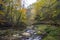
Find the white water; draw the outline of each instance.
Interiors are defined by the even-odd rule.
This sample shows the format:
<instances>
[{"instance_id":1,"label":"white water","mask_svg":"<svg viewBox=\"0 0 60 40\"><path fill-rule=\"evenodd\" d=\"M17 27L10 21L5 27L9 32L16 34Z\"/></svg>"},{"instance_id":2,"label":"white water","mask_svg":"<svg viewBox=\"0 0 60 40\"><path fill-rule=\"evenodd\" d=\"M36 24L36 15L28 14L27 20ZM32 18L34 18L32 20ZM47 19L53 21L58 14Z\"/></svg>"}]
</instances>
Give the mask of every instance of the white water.
<instances>
[{"instance_id":1,"label":"white water","mask_svg":"<svg viewBox=\"0 0 60 40\"><path fill-rule=\"evenodd\" d=\"M31 28L31 29L28 28L24 31L31 34L31 36L29 37L25 37L21 39L23 40L41 40L41 36L36 34L36 31L35 30Z\"/></svg>"}]
</instances>

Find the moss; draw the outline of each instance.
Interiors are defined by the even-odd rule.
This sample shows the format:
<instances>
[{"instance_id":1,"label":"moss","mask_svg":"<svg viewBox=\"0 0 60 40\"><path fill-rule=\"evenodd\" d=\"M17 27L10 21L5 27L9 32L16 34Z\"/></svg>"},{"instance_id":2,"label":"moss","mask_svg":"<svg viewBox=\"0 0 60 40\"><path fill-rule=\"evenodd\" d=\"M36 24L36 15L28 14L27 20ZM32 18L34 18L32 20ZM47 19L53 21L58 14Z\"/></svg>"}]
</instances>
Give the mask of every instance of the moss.
<instances>
[{"instance_id":1,"label":"moss","mask_svg":"<svg viewBox=\"0 0 60 40\"><path fill-rule=\"evenodd\" d=\"M38 31L37 32L38 35L42 34L42 32Z\"/></svg>"}]
</instances>

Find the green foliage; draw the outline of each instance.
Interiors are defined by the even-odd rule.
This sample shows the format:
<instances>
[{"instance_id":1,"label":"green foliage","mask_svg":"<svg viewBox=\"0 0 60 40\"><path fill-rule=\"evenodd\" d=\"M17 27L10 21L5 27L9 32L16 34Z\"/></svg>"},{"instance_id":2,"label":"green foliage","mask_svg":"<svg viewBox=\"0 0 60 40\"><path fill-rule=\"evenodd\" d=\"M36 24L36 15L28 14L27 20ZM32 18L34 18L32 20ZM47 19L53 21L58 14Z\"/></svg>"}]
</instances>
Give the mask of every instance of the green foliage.
<instances>
[{"instance_id":1,"label":"green foliage","mask_svg":"<svg viewBox=\"0 0 60 40\"><path fill-rule=\"evenodd\" d=\"M59 20L59 16L58 15L60 15L60 9L59 8L60 8L60 5L59 4L60 2L56 0L42 0L36 3L36 5L35 6L37 7L35 8L37 13L36 18L35 18L37 22L41 21L41 20L52 20L53 22L56 22L56 20ZM38 21L38 20L40 20ZM47 2L48 2L48 3ZM38 15L38 16L37 16Z\"/></svg>"},{"instance_id":2,"label":"green foliage","mask_svg":"<svg viewBox=\"0 0 60 40\"><path fill-rule=\"evenodd\" d=\"M37 31L37 34L41 34L45 32L48 34L45 36L43 36L42 40L60 40L59 36L60 38L59 34L60 36L60 27L48 25L36 25L36 29L40 31Z\"/></svg>"},{"instance_id":3,"label":"green foliage","mask_svg":"<svg viewBox=\"0 0 60 40\"><path fill-rule=\"evenodd\" d=\"M45 35L45 39L44 37L43 40L59 40L60 38L59 37L60 33L59 35L60 31L60 26L59 28L57 27L51 26L46 29L44 30L48 33L46 37Z\"/></svg>"},{"instance_id":4,"label":"green foliage","mask_svg":"<svg viewBox=\"0 0 60 40\"><path fill-rule=\"evenodd\" d=\"M0 14L2 15L0 16L0 20L4 20L7 23L7 22L13 26L9 26L9 27L14 27L18 29L20 28L20 29L23 29L26 28L26 21L27 19L26 19L26 14L24 13L24 11L21 11L21 10L23 10L23 9L21 9L20 5L21 6L18 2L18 0L17 0L17 4L15 3L15 0L14 1L13 0L5 0L3 1L4 4L2 4L3 5L2 7L5 9L2 11L0 10ZM18 6L20 7L19 10L17 10ZM0 23L2 23L1 21ZM17 5L19 5L17 6ZM15 4L14 4L15 3ZM20 10L20 11L19 10ZM3 23L4 24L4 23ZM21 28L20 28L21 27Z\"/></svg>"}]
</instances>

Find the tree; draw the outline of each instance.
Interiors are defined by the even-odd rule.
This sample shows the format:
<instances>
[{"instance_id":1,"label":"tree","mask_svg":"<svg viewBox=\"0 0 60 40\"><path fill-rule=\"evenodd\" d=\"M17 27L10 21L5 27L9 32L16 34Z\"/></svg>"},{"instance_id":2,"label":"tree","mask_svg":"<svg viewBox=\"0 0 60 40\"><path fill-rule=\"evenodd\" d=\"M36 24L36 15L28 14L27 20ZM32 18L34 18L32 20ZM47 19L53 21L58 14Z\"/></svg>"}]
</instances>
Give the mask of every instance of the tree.
<instances>
[{"instance_id":1,"label":"tree","mask_svg":"<svg viewBox=\"0 0 60 40\"><path fill-rule=\"evenodd\" d=\"M58 10L59 6L58 8L59 3L58 5L59 2L56 0L48 0L44 1L46 0L41 0L41 1L36 3L35 5L36 9L35 7L36 11L36 14L39 15L40 15L40 17L38 16L35 17L37 18L36 21L40 22L37 20L44 21L42 20L46 21L50 21L51 19L51 22L57 23L56 17L58 16L60 12L59 13L59 8ZM56 7L57 7L58 7L57 9ZM47 4L47 2L48 2L48 3Z\"/></svg>"},{"instance_id":2,"label":"tree","mask_svg":"<svg viewBox=\"0 0 60 40\"><path fill-rule=\"evenodd\" d=\"M4 9L4 13L2 12L4 16L3 17L7 24L11 24L12 26L10 27L16 27L18 29L21 25L21 27L25 27L26 25L26 10L21 7L21 0L16 0L18 1L12 0L5 0L1 2L5 3L1 5L0 6L2 10L2 7L4 7L3 11ZM1 14L1 16L2 16L2 15ZM3 6L2 6L2 5L3 5Z\"/></svg>"}]
</instances>

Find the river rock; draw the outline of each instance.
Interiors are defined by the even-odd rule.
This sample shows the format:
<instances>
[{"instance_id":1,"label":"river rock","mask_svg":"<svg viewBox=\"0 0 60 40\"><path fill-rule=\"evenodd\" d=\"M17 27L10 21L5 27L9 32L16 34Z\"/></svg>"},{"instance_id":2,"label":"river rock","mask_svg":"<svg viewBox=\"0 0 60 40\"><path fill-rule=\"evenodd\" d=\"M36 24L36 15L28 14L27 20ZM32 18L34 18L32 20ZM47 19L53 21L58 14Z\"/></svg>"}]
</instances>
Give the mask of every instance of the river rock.
<instances>
[{"instance_id":1,"label":"river rock","mask_svg":"<svg viewBox=\"0 0 60 40\"><path fill-rule=\"evenodd\" d=\"M22 33L23 36L31 36L31 34L27 32Z\"/></svg>"}]
</instances>

